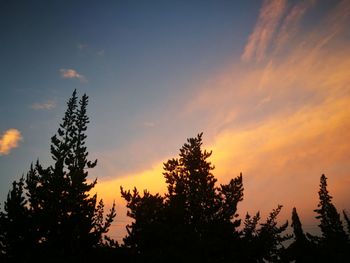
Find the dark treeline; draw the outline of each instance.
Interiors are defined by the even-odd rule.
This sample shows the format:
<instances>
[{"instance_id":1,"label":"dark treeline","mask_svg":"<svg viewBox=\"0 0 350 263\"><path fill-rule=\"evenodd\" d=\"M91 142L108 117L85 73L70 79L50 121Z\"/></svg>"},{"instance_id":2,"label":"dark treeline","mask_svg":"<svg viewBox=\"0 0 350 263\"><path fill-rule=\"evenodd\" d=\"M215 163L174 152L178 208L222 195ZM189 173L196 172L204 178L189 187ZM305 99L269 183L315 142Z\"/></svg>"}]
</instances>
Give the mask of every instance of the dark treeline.
<instances>
[{"instance_id":1,"label":"dark treeline","mask_svg":"<svg viewBox=\"0 0 350 263\"><path fill-rule=\"evenodd\" d=\"M255 214L247 214L241 219L237 212L238 203L243 200L243 181L242 174L232 179L226 184L217 185L217 180L213 174L214 167L208 160L212 153L202 149L202 134L187 140L180 150L179 156L164 163L164 174L168 191L164 196L147 192L140 193L135 187L132 191L121 188L121 195L127 201L128 215L134 220L127 227L127 234L122 245L108 237L107 233L116 215L115 205L105 214L103 201L91 194L97 181L88 181L88 169L95 168L97 161L89 161L86 145L86 131L89 121L86 110L89 98L84 94L79 100L75 91L67 104L67 109L57 132L51 139L51 155L54 163L46 168L38 161L31 165L28 173L13 183L0 214L0 262L97 262L103 260L114 262L305 262L350 262L350 219L343 210L344 225L327 189L327 179L323 174L320 179L319 200L318 207L314 210L319 223L321 236L314 236L304 232L296 208L292 210L291 220L292 234L287 234L288 222L278 223L277 218L283 206L278 205L265 220L261 220L259 212Z\"/></svg>"}]
</instances>

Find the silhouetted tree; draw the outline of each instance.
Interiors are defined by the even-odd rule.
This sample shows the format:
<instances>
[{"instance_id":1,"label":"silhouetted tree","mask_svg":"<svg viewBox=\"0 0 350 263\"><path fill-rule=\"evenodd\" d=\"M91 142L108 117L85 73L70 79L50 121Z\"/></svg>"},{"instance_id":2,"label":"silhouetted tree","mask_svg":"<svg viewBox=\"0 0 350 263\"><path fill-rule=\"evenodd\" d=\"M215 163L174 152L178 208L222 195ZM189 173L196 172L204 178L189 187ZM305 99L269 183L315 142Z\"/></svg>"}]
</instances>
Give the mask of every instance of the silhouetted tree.
<instances>
[{"instance_id":1,"label":"silhouetted tree","mask_svg":"<svg viewBox=\"0 0 350 263\"><path fill-rule=\"evenodd\" d=\"M322 232L322 236L319 242L320 253L322 254L324 259L328 259L334 262L343 262L347 249L347 236L343 228L342 222L336 208L332 202L332 197L329 193L327 189L327 177L323 174L320 179L319 201L318 208L314 210L317 214L316 219L320 220L319 226Z\"/></svg>"},{"instance_id":2,"label":"silhouetted tree","mask_svg":"<svg viewBox=\"0 0 350 263\"><path fill-rule=\"evenodd\" d=\"M1 210L0 212L0 260L2 263L5 259L6 248L5 245L6 241L5 236L5 229L4 222L5 224L4 218L4 214Z\"/></svg>"},{"instance_id":3,"label":"silhouetted tree","mask_svg":"<svg viewBox=\"0 0 350 263\"><path fill-rule=\"evenodd\" d=\"M283 242L291 238L290 235L282 233L288 228L288 222L286 222L280 226L277 225L277 217L283 207L279 204L278 207L271 212L265 222L260 224L259 229L257 226L260 219L260 215L258 212L253 218L247 213L244 223L244 227L242 231L242 246L241 253L239 256L239 262L282 262L282 258L281 256L286 251Z\"/></svg>"},{"instance_id":4,"label":"silhouetted tree","mask_svg":"<svg viewBox=\"0 0 350 263\"><path fill-rule=\"evenodd\" d=\"M264 251L265 249L265 254L263 258L269 262L276 262L280 261L280 254L284 251L285 247L284 248L283 242L289 239L291 235L283 234L283 232L288 228L288 221L281 225L282 226L277 226L277 217L280 212L282 208L282 205L278 205L278 207L271 212L265 223L261 224L261 227L259 231L259 238L261 241L261 245Z\"/></svg>"},{"instance_id":5,"label":"silhouetted tree","mask_svg":"<svg viewBox=\"0 0 350 263\"><path fill-rule=\"evenodd\" d=\"M178 229L176 236L178 236L171 241L175 242L173 246L178 247L185 244L185 249L190 249L193 251L185 254L190 254L196 250L198 255L202 255L204 260L210 260L215 255L217 261L220 255L225 256L224 253L231 250L228 246L234 243L234 240L238 238L238 233L235 229L240 225L240 221L236 220L237 214L237 203L243 200L243 187L241 175L236 178L231 180L227 185L222 184L218 187L215 185L217 180L212 173L214 167L208 160L212 153L202 149L202 133L196 136L198 137L188 139L180 150L179 158L169 160L168 162L164 163L164 174L168 188L168 192L166 195L166 201L169 219L174 229ZM226 243L222 242L225 237Z\"/></svg>"},{"instance_id":6,"label":"silhouetted tree","mask_svg":"<svg viewBox=\"0 0 350 263\"><path fill-rule=\"evenodd\" d=\"M344 209L343 211L344 219L345 219L347 227L348 233L349 239L350 237L350 221L349 217L345 211Z\"/></svg>"},{"instance_id":7,"label":"silhouetted tree","mask_svg":"<svg viewBox=\"0 0 350 263\"><path fill-rule=\"evenodd\" d=\"M96 166L97 160L92 162L87 160L88 154L85 142L87 137L85 133L89 119L86 114L86 109L88 102L88 97L84 94L79 102L75 90L67 104L67 109L56 135L51 138L51 153L54 164L44 169L38 160L35 165L31 166L26 178L14 183L5 204L4 218L6 235L5 242L5 249L7 254L16 256L24 241L24 237L29 231L30 243L26 246L32 248L31 253L44 258L46 257L60 259L84 258L94 248L104 242L103 236L108 230L115 215L115 204L104 219L103 212L104 205L101 200L97 205L97 196L89 194L98 181L88 182L88 170ZM24 196L24 188L26 196Z\"/></svg>"},{"instance_id":8,"label":"silhouetted tree","mask_svg":"<svg viewBox=\"0 0 350 263\"><path fill-rule=\"evenodd\" d=\"M3 247L3 252L8 259L15 262L15 259L26 260L29 247L30 243L30 229L28 217L28 210L26 206L27 202L24 196L24 179L22 178L17 182L13 182L12 188L9 192L6 200L4 204L4 212L1 216L2 223Z\"/></svg>"},{"instance_id":9,"label":"silhouetted tree","mask_svg":"<svg viewBox=\"0 0 350 263\"><path fill-rule=\"evenodd\" d=\"M67 109L57 132L51 139L51 154L54 164L45 168L38 161L31 165L26 177L14 182L4 204L4 211L0 211L0 262L62 261L69 262L92 262L105 259L110 261L118 259L124 262L262 262L347 262L349 258L350 241L327 188L327 179L323 174L320 180L319 201L316 218L320 220L321 238L304 232L295 207L292 212L293 242L286 248L286 241L292 237L285 233L289 222L278 225L277 218L282 208L281 204L270 213L265 222L260 223L260 212L252 216L247 213L242 227L237 211L238 203L243 200L243 180L241 174L226 184L217 185L217 180L213 174L214 166L208 161L212 153L202 149L202 133L188 140L180 149L179 157L168 160L164 165L164 175L167 185L167 193L163 196L159 194L153 195L145 189L141 195L135 187L133 191L121 189L121 195L126 201L128 210L127 215L134 220L128 227L123 247L119 247L118 243L106 235L116 214L114 204L105 217L103 200L97 201L97 195L90 194L98 180L88 181L88 170L96 167L97 161L89 161L86 144L86 132L89 121L86 110L89 98L84 94L79 102L75 90L67 104ZM350 235L350 221L348 215L343 211L345 221Z\"/></svg>"},{"instance_id":10,"label":"silhouetted tree","mask_svg":"<svg viewBox=\"0 0 350 263\"><path fill-rule=\"evenodd\" d=\"M296 208L294 207L292 211L292 221L291 226L293 229L293 234L294 240L289 246L287 250L286 257L289 261L302 262L312 262L316 261L315 248L311 241L307 237L302 228L302 224L299 218Z\"/></svg>"},{"instance_id":11,"label":"silhouetted tree","mask_svg":"<svg viewBox=\"0 0 350 263\"><path fill-rule=\"evenodd\" d=\"M145 190L141 196L135 187L132 192L128 191L124 191L121 186L121 192L122 196L127 202L127 206L128 210L127 215L135 220L127 228L128 235L124 239L124 244L133 251L135 255L140 255L139 261L150 262L162 261L165 253L164 248L164 243L167 233L164 222L165 218L164 211L164 198L158 194L154 195Z\"/></svg>"},{"instance_id":12,"label":"silhouetted tree","mask_svg":"<svg viewBox=\"0 0 350 263\"><path fill-rule=\"evenodd\" d=\"M122 196L127 201L128 215L134 219L133 223L127 227L128 235L124 240L127 247L134 249L134 252L147 262L162 262L171 256L173 261L184 262L222 262L237 261L239 252L240 232L237 228L240 224L237 212L237 205L243 198L243 192L242 175L233 179L227 184L216 185L216 179L212 173L214 168L208 160L212 153L202 150L202 133L194 138L189 138L180 151L179 158L170 159L164 165L164 174L168 188L168 191L165 196L153 195L146 191L141 196L136 188L131 192L122 190Z\"/></svg>"},{"instance_id":13,"label":"silhouetted tree","mask_svg":"<svg viewBox=\"0 0 350 263\"><path fill-rule=\"evenodd\" d=\"M307 240L303 230L302 227L302 225L297 212L296 208L294 207L292 211L292 222L291 226L293 229L294 237L296 241L296 242L301 243L305 243L306 239Z\"/></svg>"},{"instance_id":14,"label":"silhouetted tree","mask_svg":"<svg viewBox=\"0 0 350 263\"><path fill-rule=\"evenodd\" d=\"M259 235L259 231L258 227L260 219L260 213L258 212L253 216L252 216L248 213L247 213L244 221L244 225L243 229L241 233L242 237L240 253L239 258L239 262L259 262L259 260L262 260L262 254L259 248L260 244Z\"/></svg>"},{"instance_id":15,"label":"silhouetted tree","mask_svg":"<svg viewBox=\"0 0 350 263\"><path fill-rule=\"evenodd\" d=\"M203 151L201 150L202 140L202 134L200 134L195 138L190 138L180 150L180 159L173 159L164 164L164 175L168 186L167 203L176 210L181 211L181 223L198 226L204 223L209 222L217 215L219 208L216 202L218 196L216 193L217 188L215 186L216 180L211 172L215 168L207 160L210 156L212 152Z\"/></svg>"}]
</instances>

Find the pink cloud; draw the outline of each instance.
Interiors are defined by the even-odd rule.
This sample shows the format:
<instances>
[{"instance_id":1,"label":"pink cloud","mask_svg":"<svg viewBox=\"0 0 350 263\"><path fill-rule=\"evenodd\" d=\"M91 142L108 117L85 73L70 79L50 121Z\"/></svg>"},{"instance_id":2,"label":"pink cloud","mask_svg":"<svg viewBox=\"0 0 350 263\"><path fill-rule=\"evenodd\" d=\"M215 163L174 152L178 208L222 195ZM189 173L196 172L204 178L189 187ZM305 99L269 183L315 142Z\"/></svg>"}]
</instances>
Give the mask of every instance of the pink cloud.
<instances>
[{"instance_id":1,"label":"pink cloud","mask_svg":"<svg viewBox=\"0 0 350 263\"><path fill-rule=\"evenodd\" d=\"M85 77L85 76L82 75L77 72L76 70L72 69L60 69L61 77L65 79L70 79L75 78L81 80L79 81L85 82L87 81Z\"/></svg>"}]
</instances>

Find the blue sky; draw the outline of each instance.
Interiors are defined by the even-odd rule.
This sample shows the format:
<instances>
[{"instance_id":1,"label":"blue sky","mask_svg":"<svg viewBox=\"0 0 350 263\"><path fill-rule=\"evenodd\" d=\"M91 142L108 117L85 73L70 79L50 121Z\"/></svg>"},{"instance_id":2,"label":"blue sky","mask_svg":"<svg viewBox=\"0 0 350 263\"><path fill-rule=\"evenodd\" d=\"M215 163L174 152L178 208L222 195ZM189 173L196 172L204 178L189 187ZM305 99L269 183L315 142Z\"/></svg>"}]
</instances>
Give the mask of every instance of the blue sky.
<instances>
[{"instance_id":1,"label":"blue sky","mask_svg":"<svg viewBox=\"0 0 350 263\"><path fill-rule=\"evenodd\" d=\"M50 137L54 134L65 108L65 102L75 88L81 96L85 91L90 97L90 107L91 125L89 133L90 153L127 146L131 141L152 129L160 129L156 125L168 125L158 118L157 113L168 106L173 97L180 97L188 92L188 86L207 73L218 70L234 56L241 52L260 6L258 1L236 5L231 1L116 1L49 1L2 1L0 30L3 37L0 46L1 95L0 108L2 114L0 126L1 133L12 126L21 131L23 139L19 148L9 155L0 157L0 164L2 168L1 185L2 198L7 190L9 183L27 170L29 163L39 158L47 161ZM61 77L60 69L73 69L86 79L81 81L77 78L65 79ZM180 141L196 132L203 131L203 127L179 127L183 138L179 137ZM50 108L35 109L32 105L51 104L55 104ZM125 159L124 169L130 169L130 163Z\"/></svg>"},{"instance_id":2,"label":"blue sky","mask_svg":"<svg viewBox=\"0 0 350 263\"><path fill-rule=\"evenodd\" d=\"M297 206L305 220L313 220L312 210L317 206L317 192L319 176L324 172L329 178L330 189L340 209L349 209L350 159L349 129L350 125L350 50L349 39L350 2L337 0L191 1L12 1L0 0L0 7L0 163L0 201L4 200L11 183L28 170L30 163L39 159L46 164L51 164L49 153L50 138L55 132L64 113L67 100L75 88L80 96L86 92L90 98L88 110L91 122L88 131L88 144L91 160L96 158L100 161L90 176L99 178L98 193L109 202L113 199L119 200L119 186L146 188L152 191L164 192L165 186L161 168L162 162L177 155L178 150L188 137L204 132L205 147L213 150L212 160L216 167L216 175L222 183L243 172L245 195L241 214L258 210L268 211L280 203L285 204L286 218L290 215L291 207Z\"/></svg>"}]
</instances>

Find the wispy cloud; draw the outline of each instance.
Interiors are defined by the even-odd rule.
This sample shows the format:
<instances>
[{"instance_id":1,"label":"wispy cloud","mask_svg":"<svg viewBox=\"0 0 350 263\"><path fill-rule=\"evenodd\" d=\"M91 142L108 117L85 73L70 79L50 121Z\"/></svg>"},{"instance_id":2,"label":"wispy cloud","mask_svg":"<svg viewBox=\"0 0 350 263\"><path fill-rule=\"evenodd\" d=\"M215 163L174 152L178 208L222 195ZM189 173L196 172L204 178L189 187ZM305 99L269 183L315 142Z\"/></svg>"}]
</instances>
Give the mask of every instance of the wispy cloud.
<instances>
[{"instance_id":1,"label":"wispy cloud","mask_svg":"<svg viewBox=\"0 0 350 263\"><path fill-rule=\"evenodd\" d=\"M206 79L194 89L199 92L188 98L180 113L174 115L174 123L192 125L192 121L206 117L199 129L205 130L207 148L213 150L212 160L216 167L215 175L219 177L219 182L225 182L242 171L245 176L246 195L244 205L247 210L261 210L266 211L275 205L272 200L285 204L288 210L293 204L310 211L316 203L318 178L322 172L330 175L337 190L334 195L338 202L349 205L349 193L341 186L348 176L347 172L350 168L347 158L350 154L350 140L348 131L350 127L350 113L348 105L350 104L350 50L349 41L343 33L349 23L350 17L350 1L344 1L339 4L305 32L301 32L297 29L311 4L287 5L285 1L265 1L260 17L272 15L263 13L274 9L273 22L263 22L275 28L267 33L276 35L284 49L283 56L277 52L261 53L268 58L257 65L244 65L240 62L225 70L220 74L212 76L211 80ZM129 186L130 182L142 189L152 187L160 190L165 185L160 171L145 168L143 171L116 179L115 184L125 185ZM257 59L257 49L264 50L267 44L275 48L276 42L272 43L270 37L265 38L270 40L262 44L259 39L253 42L254 35L249 41L254 49L248 59ZM153 183L141 180L146 174ZM279 34L277 28L276 21L282 25ZM286 45L292 38L294 43L293 47ZM110 184L108 180L100 185L106 186ZM160 162L154 167L162 167ZM173 134L166 137L177 136Z\"/></svg>"},{"instance_id":2,"label":"wispy cloud","mask_svg":"<svg viewBox=\"0 0 350 263\"><path fill-rule=\"evenodd\" d=\"M18 147L19 141L21 141L22 140L22 136L19 130L15 129L8 129L8 130L4 132L2 136L0 138L0 155L5 155L9 154L12 149Z\"/></svg>"},{"instance_id":3,"label":"wispy cloud","mask_svg":"<svg viewBox=\"0 0 350 263\"><path fill-rule=\"evenodd\" d=\"M49 100L49 101L41 103L35 103L31 105L31 108L35 110L50 110L55 108L56 106L56 102L51 100Z\"/></svg>"},{"instance_id":4,"label":"wispy cloud","mask_svg":"<svg viewBox=\"0 0 350 263\"><path fill-rule=\"evenodd\" d=\"M283 53L273 52L266 54L268 59L256 65L247 66L235 65L207 84L189 104L186 114L201 114L208 117L208 127L217 127L212 148L214 152L213 157L221 179L231 175L233 168L235 173L242 171L246 175L247 207L268 207L273 199L288 205L296 205L310 210L316 202L317 182L321 173L328 173L337 189L334 193L341 207L349 206L350 197L342 185L348 179L350 147L348 130L350 126L350 85L350 47L347 32L350 19L350 1L341 1L322 18L305 32L296 31L301 18L311 5L300 4L291 8L284 21L279 37L281 46L293 39L293 46L284 46ZM228 122L224 117L233 114L237 117ZM275 188L273 196L268 191ZM265 192L260 192L267 187ZM254 198L248 198L253 194Z\"/></svg>"},{"instance_id":5,"label":"wispy cloud","mask_svg":"<svg viewBox=\"0 0 350 263\"><path fill-rule=\"evenodd\" d=\"M73 79L75 78L83 82L85 82L87 81L85 77L85 76L77 72L76 70L72 69L60 69L61 77L65 79Z\"/></svg>"},{"instance_id":6,"label":"wispy cloud","mask_svg":"<svg viewBox=\"0 0 350 263\"><path fill-rule=\"evenodd\" d=\"M155 123L150 121L147 121L143 123L143 126L151 128L155 127Z\"/></svg>"},{"instance_id":7,"label":"wispy cloud","mask_svg":"<svg viewBox=\"0 0 350 263\"><path fill-rule=\"evenodd\" d=\"M308 214L317 204L318 179L321 173L326 173L330 180L330 189L339 208L349 207L350 194L348 190L350 165L349 161L350 151L350 83L350 48L348 34L348 26L350 22L350 1L334 2L334 8L329 10L328 14L303 30L298 30L312 5L312 1L286 6L286 1L280 1L279 13L284 13L273 30L274 42L270 39L268 43L274 52L262 52L267 58L254 65L238 62L220 72L206 78L191 89L193 95L180 97L155 119L162 128L155 132L153 137L140 138L140 142L147 141L142 148L138 142L130 156L137 159L140 171L115 173L115 154L107 161L114 167L108 173L111 178L100 182L99 191L110 200L115 198L115 189L122 185L128 188L136 187L162 193L166 190L162 173L162 162L168 159L167 152L152 158L154 165L149 167L143 161L154 152L158 153L160 148L167 148L174 144L187 126L191 126L191 130L204 131L205 148L213 150L211 160L217 168L214 172L221 184L243 171L245 190L245 199L240 209L242 215L247 211L268 211L278 202L284 204L288 214L294 205L308 216L305 220L311 223L314 215ZM255 42L249 60L256 60L259 41ZM165 122L173 106L176 110L170 122ZM266 0L262 9L271 10L265 5L278 5ZM156 151L148 145L162 145ZM276 51L278 46L283 49L283 54ZM181 142L171 150L181 146ZM195 135L186 133L185 137ZM118 157L126 154L124 150ZM293 45L286 44L293 40ZM197 120L202 120L199 126Z\"/></svg>"},{"instance_id":8,"label":"wispy cloud","mask_svg":"<svg viewBox=\"0 0 350 263\"><path fill-rule=\"evenodd\" d=\"M294 4L291 3L286 0L265 0L260 11L256 25L248 40L243 53L241 57L242 61L248 62L249 61L257 61L259 62L268 57L268 53L275 54L282 51L287 45L291 45L292 41L299 31L300 24L307 11L316 4L316 0L307 0L298 2Z\"/></svg>"},{"instance_id":9,"label":"wispy cloud","mask_svg":"<svg viewBox=\"0 0 350 263\"><path fill-rule=\"evenodd\" d=\"M303 1L298 3L291 7L289 11L286 15L282 22L278 33L276 37L275 43L275 47L276 51L280 51L288 42L296 36L299 30L300 24L303 17L308 10L309 9L315 5L316 1L317 0L305 0Z\"/></svg>"},{"instance_id":10,"label":"wispy cloud","mask_svg":"<svg viewBox=\"0 0 350 263\"><path fill-rule=\"evenodd\" d=\"M265 0L259 14L259 17L256 25L245 47L244 52L240 58L244 61L249 61L253 59L260 61L265 58L266 52L273 37L279 25L281 19L286 10L287 6L287 0Z\"/></svg>"}]
</instances>

